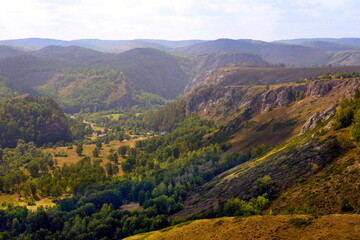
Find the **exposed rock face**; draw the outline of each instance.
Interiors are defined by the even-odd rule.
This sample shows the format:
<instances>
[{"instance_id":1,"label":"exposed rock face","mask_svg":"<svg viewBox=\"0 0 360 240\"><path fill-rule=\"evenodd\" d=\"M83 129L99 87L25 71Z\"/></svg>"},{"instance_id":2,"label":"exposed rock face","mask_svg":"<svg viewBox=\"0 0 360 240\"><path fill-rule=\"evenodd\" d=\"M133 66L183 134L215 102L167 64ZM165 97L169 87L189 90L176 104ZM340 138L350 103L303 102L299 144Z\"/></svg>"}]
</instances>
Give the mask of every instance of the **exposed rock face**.
<instances>
[{"instance_id":1,"label":"exposed rock face","mask_svg":"<svg viewBox=\"0 0 360 240\"><path fill-rule=\"evenodd\" d=\"M218 111L219 109L228 110L225 108L231 108L236 107L239 109L245 107L245 106L250 108L252 114L262 112L278 106L285 106L301 98L313 96L323 96L340 84L342 86L352 84L351 90L359 86L359 80L349 84L347 81L342 82L339 80L332 81L326 80L322 80L306 84L282 86L274 89L268 90L264 87L250 86L226 86L228 87L213 86L199 89L192 93L187 99L186 110L187 114L194 112L208 111L216 108Z\"/></svg>"},{"instance_id":2,"label":"exposed rock face","mask_svg":"<svg viewBox=\"0 0 360 240\"><path fill-rule=\"evenodd\" d=\"M261 101L261 106L260 111L262 112L269 109L269 108L279 106L283 106L287 105L296 100L296 98L304 98L300 96L302 92L303 96L307 90L309 86L310 85L304 84L300 85L296 85L284 86L265 92L267 93L262 94Z\"/></svg>"},{"instance_id":3,"label":"exposed rock face","mask_svg":"<svg viewBox=\"0 0 360 240\"><path fill-rule=\"evenodd\" d=\"M206 71L196 77L185 86L184 92L190 92L197 88L207 86L216 85L218 84L229 75L233 75L234 70L230 69L226 69L220 68L222 69L218 69L211 71Z\"/></svg>"},{"instance_id":4,"label":"exposed rock face","mask_svg":"<svg viewBox=\"0 0 360 240\"><path fill-rule=\"evenodd\" d=\"M319 97L324 96L333 91L341 91L343 96L351 96L360 85L360 79L351 79L347 80L321 80L306 84L290 85L282 86L269 90L262 86L225 86L227 87L215 86L198 89L188 96L186 104L186 113L189 114L193 112L201 113L216 120L215 116L220 113L230 113L222 118L229 121L232 117L237 113L237 117L229 122L219 133L230 131L238 126L252 115L266 111L279 106L285 106L305 97ZM315 115L309 119L303 131L310 129L315 126L317 121L323 121L329 118L337 108L335 106ZM247 114L240 114L244 112L246 108Z\"/></svg>"},{"instance_id":5,"label":"exposed rock face","mask_svg":"<svg viewBox=\"0 0 360 240\"><path fill-rule=\"evenodd\" d=\"M337 88L344 88L346 89L344 95L344 97L350 97L355 94L356 90L360 87L360 79L350 79L343 81L339 86L338 84Z\"/></svg>"},{"instance_id":6,"label":"exposed rock face","mask_svg":"<svg viewBox=\"0 0 360 240\"><path fill-rule=\"evenodd\" d=\"M309 84L306 91L306 97L315 96L323 96L333 89L333 87L338 85L342 82L340 80L336 80L332 81L322 80L324 81L315 81Z\"/></svg>"},{"instance_id":7,"label":"exposed rock face","mask_svg":"<svg viewBox=\"0 0 360 240\"><path fill-rule=\"evenodd\" d=\"M306 96L322 96L334 88L340 89L341 88L345 88L344 97L348 97L352 96L360 85L360 79L351 79L343 81L333 81L328 84L324 84L324 82L314 82L308 87L308 91L306 92ZM337 103L322 111L318 112L309 118L303 126L300 133L301 134L311 129L315 128L318 122L325 121L329 119L334 114L338 105Z\"/></svg>"},{"instance_id":8,"label":"exposed rock face","mask_svg":"<svg viewBox=\"0 0 360 240\"><path fill-rule=\"evenodd\" d=\"M260 97L260 93L264 91L258 88L250 87L218 87L214 86L207 88L199 89L192 94L187 98L186 109L186 113L189 114L192 112L197 112L201 111L205 112L210 111L215 109L217 110L226 111L226 109L234 107L243 107L249 105L253 102L255 97Z\"/></svg>"},{"instance_id":9,"label":"exposed rock face","mask_svg":"<svg viewBox=\"0 0 360 240\"><path fill-rule=\"evenodd\" d=\"M318 122L323 121L325 121L331 117L335 112L338 105L339 104L334 104L329 108L323 111L315 113L314 115L309 118L303 126L300 133L301 134L307 131L308 130L315 128Z\"/></svg>"}]
</instances>

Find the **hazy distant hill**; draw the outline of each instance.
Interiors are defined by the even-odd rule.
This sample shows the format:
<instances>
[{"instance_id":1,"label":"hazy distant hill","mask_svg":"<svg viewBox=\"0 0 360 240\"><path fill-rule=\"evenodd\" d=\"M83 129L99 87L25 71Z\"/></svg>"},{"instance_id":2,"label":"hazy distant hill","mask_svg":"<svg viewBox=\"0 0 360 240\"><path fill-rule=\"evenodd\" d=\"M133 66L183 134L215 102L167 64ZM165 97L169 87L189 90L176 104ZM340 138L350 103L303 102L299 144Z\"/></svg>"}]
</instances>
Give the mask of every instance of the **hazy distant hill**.
<instances>
[{"instance_id":1,"label":"hazy distant hill","mask_svg":"<svg viewBox=\"0 0 360 240\"><path fill-rule=\"evenodd\" d=\"M181 57L176 56L160 50L147 48L135 49L119 54L101 52L76 46L63 47L59 46L49 46L32 53L35 55L42 56L65 60L68 62L73 62L76 66L99 67L103 67L115 69L122 71L130 81L138 88L144 91L156 94L168 98L174 98L177 94L181 94L188 81L188 77L182 68L180 61Z\"/></svg>"},{"instance_id":2,"label":"hazy distant hill","mask_svg":"<svg viewBox=\"0 0 360 240\"><path fill-rule=\"evenodd\" d=\"M206 71L212 70L223 67L237 66L250 67L262 67L271 66L271 64L260 57L256 55L250 53L234 52L221 52L219 53L214 53L196 56L194 59L195 64L195 70L199 73Z\"/></svg>"},{"instance_id":3,"label":"hazy distant hill","mask_svg":"<svg viewBox=\"0 0 360 240\"><path fill-rule=\"evenodd\" d=\"M333 43L341 44L346 45L360 46L360 38L301 38L297 39L279 40L273 42L278 42L290 44L300 44L306 42L313 41L317 41Z\"/></svg>"},{"instance_id":4,"label":"hazy distant hill","mask_svg":"<svg viewBox=\"0 0 360 240\"><path fill-rule=\"evenodd\" d=\"M18 47L22 47L34 50L37 50L47 46L53 45L62 46L70 46L74 45L89 48L95 50L108 51L132 41L138 41L145 42L149 44L162 45L171 48L183 47L192 45L204 41L202 40L178 40L174 41L168 40L146 39L124 40L112 40L90 39L86 39L72 40L68 41L55 39L41 38L28 38L24 39L18 39L4 40L0 40L0 45L6 45Z\"/></svg>"},{"instance_id":5,"label":"hazy distant hill","mask_svg":"<svg viewBox=\"0 0 360 240\"><path fill-rule=\"evenodd\" d=\"M131 106L137 104L144 105L154 103L160 104L164 102L161 97L137 90L126 78L121 72L112 69L84 68L82 64L78 64L61 59L30 55L26 56L9 57L0 61L0 97L10 97L18 94L29 93L50 97L54 99L68 112L77 112L83 109L90 111L107 109L117 107Z\"/></svg>"},{"instance_id":6,"label":"hazy distant hill","mask_svg":"<svg viewBox=\"0 0 360 240\"><path fill-rule=\"evenodd\" d=\"M242 40L222 39L205 42L193 45L189 47L182 48L177 51L180 53L190 55L197 55L218 52L232 52L234 51L251 53L256 54L268 61L279 63L284 63L292 65L296 65L311 66L315 64L323 64L329 56L325 51L318 49L296 45L282 44L251 40Z\"/></svg>"},{"instance_id":7,"label":"hazy distant hill","mask_svg":"<svg viewBox=\"0 0 360 240\"><path fill-rule=\"evenodd\" d=\"M8 57L17 56L26 54L26 52L13 47L4 45L0 45L0 59L2 59Z\"/></svg>"},{"instance_id":8,"label":"hazy distant hill","mask_svg":"<svg viewBox=\"0 0 360 240\"><path fill-rule=\"evenodd\" d=\"M324 51L319 49L301 46L291 45L269 45L260 49L257 54L258 54L266 60L271 61L277 63L284 63L288 65L303 66L310 66L326 64L328 59L329 55L328 53Z\"/></svg>"},{"instance_id":9,"label":"hazy distant hill","mask_svg":"<svg viewBox=\"0 0 360 240\"><path fill-rule=\"evenodd\" d=\"M181 48L177 50L180 53L187 55L197 55L214 53L219 52L257 52L261 48L270 44L272 44L263 41L259 41L247 39L243 40L223 39L218 39L218 40L202 42L188 47Z\"/></svg>"},{"instance_id":10,"label":"hazy distant hill","mask_svg":"<svg viewBox=\"0 0 360 240\"><path fill-rule=\"evenodd\" d=\"M189 60L186 58L173 55L163 51L147 48L142 48L140 49L134 49L118 55L108 62L104 62L104 66L115 68L123 72L133 84L141 89L141 90L159 95L168 98L172 98L181 93L189 80L187 73L183 67Z\"/></svg>"},{"instance_id":11,"label":"hazy distant hill","mask_svg":"<svg viewBox=\"0 0 360 240\"><path fill-rule=\"evenodd\" d=\"M127 42L127 40L110 40L90 39L86 39L74 40L68 41L55 39L39 38L25 38L27 39L22 39L4 40L0 41L0 44L10 45L11 46L22 47L34 50L38 50L51 45L64 46L62 47L75 45L92 49L97 50L106 50L110 49Z\"/></svg>"},{"instance_id":12,"label":"hazy distant hill","mask_svg":"<svg viewBox=\"0 0 360 240\"><path fill-rule=\"evenodd\" d=\"M21 92L31 92L32 87L44 84L55 74L65 68L74 67L74 64L60 59L56 59L45 57L38 57L29 55L20 56L10 57L0 60L0 74L6 76L9 80L9 86Z\"/></svg>"},{"instance_id":13,"label":"hazy distant hill","mask_svg":"<svg viewBox=\"0 0 360 240\"><path fill-rule=\"evenodd\" d=\"M179 48L189 46L203 42L207 41L205 40L170 40L152 39L142 39L142 40L147 42L160 44L171 48Z\"/></svg>"},{"instance_id":14,"label":"hazy distant hill","mask_svg":"<svg viewBox=\"0 0 360 240\"><path fill-rule=\"evenodd\" d=\"M65 47L61 46L51 45L41 49L37 51L32 52L32 55L45 57L49 57L59 59L65 60L71 62L73 62L78 65L93 65L102 64L105 62L109 62L112 58L116 56L115 54L107 53L94 50L87 48L76 46L69 46Z\"/></svg>"},{"instance_id":15,"label":"hazy distant hill","mask_svg":"<svg viewBox=\"0 0 360 240\"><path fill-rule=\"evenodd\" d=\"M116 53L121 53L137 48L153 48L165 50L171 49L169 47L156 43L152 42L148 42L143 40L132 40L111 50L108 51Z\"/></svg>"},{"instance_id":16,"label":"hazy distant hill","mask_svg":"<svg viewBox=\"0 0 360 240\"><path fill-rule=\"evenodd\" d=\"M266 61L289 66L315 66L333 64L339 65L348 64L357 64L357 54L352 55L353 60L349 61L334 60L334 54L345 51L360 49L360 38L347 38L337 39L327 38L299 39L281 40L272 42L268 42L248 39L220 39L212 41L198 40L179 40L173 41L169 40L153 39L117 40L83 39L67 41L54 39L30 38L26 39L2 40L0 44L41 51L32 53L38 55L66 58L68 60L80 60L86 63L97 64L102 61L99 53L91 52L89 50L93 50L107 52L122 53L137 48L151 48L170 51L184 55L191 55L189 56L208 54L223 52L236 52L251 53L260 56ZM75 46L89 49L86 54L78 52L83 50L75 49ZM3 53L3 57L12 56L16 52ZM75 59L68 59L67 54L71 55ZM68 49L62 49L59 47L73 47ZM71 51L75 52L80 55L74 55ZM0 49L0 58L2 57Z\"/></svg>"},{"instance_id":17,"label":"hazy distant hill","mask_svg":"<svg viewBox=\"0 0 360 240\"><path fill-rule=\"evenodd\" d=\"M316 48L321 49L327 51L339 51L350 50L355 49L360 47L360 46L358 47L351 45L347 45L338 43L322 41L305 41L298 44L300 45L308 47Z\"/></svg>"},{"instance_id":18,"label":"hazy distant hill","mask_svg":"<svg viewBox=\"0 0 360 240\"><path fill-rule=\"evenodd\" d=\"M54 39L40 38L25 38L27 39L22 39L4 40L0 41L0 44L8 45L11 46L22 47L34 50L37 50L46 46L52 45L67 46L72 45L70 42L61 40Z\"/></svg>"},{"instance_id":19,"label":"hazy distant hill","mask_svg":"<svg viewBox=\"0 0 360 240\"><path fill-rule=\"evenodd\" d=\"M336 52L329 58L328 63L334 65L360 65L360 50L347 50L349 51L344 51Z\"/></svg>"}]
</instances>

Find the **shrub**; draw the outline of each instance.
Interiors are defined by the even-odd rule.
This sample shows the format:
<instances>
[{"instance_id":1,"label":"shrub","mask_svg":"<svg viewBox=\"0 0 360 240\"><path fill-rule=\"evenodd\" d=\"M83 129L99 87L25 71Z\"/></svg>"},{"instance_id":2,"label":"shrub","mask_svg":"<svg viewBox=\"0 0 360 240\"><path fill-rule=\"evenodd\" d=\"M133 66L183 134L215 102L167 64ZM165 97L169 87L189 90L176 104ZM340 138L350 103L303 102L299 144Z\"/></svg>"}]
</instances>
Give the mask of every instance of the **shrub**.
<instances>
[{"instance_id":1,"label":"shrub","mask_svg":"<svg viewBox=\"0 0 360 240\"><path fill-rule=\"evenodd\" d=\"M294 226L299 228L302 227L306 226L312 223L311 220L311 219L296 218L292 218L290 219L289 219L288 223Z\"/></svg>"}]
</instances>

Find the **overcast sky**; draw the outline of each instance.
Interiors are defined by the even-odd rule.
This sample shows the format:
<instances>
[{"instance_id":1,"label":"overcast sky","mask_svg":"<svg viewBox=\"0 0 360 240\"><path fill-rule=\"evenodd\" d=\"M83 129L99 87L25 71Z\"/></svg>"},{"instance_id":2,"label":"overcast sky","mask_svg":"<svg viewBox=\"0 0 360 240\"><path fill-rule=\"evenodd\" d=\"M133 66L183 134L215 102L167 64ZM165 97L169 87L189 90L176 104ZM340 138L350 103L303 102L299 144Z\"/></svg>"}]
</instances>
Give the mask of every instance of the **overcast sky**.
<instances>
[{"instance_id":1,"label":"overcast sky","mask_svg":"<svg viewBox=\"0 0 360 240\"><path fill-rule=\"evenodd\" d=\"M243 39L248 38L268 41L272 40L309 37L360 37L360 0L355 0L0 0L0 40L35 37L61 39L66 40L88 38L111 39L129 39L144 38L178 40L183 39L205 39L209 40L221 38Z\"/></svg>"}]
</instances>

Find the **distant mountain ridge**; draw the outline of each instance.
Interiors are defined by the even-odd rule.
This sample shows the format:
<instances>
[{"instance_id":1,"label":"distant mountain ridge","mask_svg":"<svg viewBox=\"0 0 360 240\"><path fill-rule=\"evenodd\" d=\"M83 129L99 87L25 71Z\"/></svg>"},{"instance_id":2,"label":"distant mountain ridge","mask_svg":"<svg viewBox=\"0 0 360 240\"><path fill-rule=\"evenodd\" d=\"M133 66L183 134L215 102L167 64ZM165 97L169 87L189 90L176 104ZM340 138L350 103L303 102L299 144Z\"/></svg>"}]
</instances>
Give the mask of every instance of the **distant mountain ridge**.
<instances>
[{"instance_id":1,"label":"distant mountain ridge","mask_svg":"<svg viewBox=\"0 0 360 240\"><path fill-rule=\"evenodd\" d=\"M145 42L162 45L166 46L170 48L183 47L187 46L204 41L205 40L173 40L175 41L167 40L145 39L123 40L108 40L94 39L90 39L68 40L70 41L54 39L46 38L26 38L23 39L0 40L0 45L6 45L18 47L23 47L32 50L38 50L44 47L51 45L56 45L65 47L74 45L100 51L108 51L116 48L120 46L128 43L132 41L140 41Z\"/></svg>"},{"instance_id":2,"label":"distant mountain ridge","mask_svg":"<svg viewBox=\"0 0 360 240\"><path fill-rule=\"evenodd\" d=\"M276 42L291 44L299 44L304 42L315 41L319 41L335 43L347 45L355 45L360 46L360 38L298 38L300 39L295 39L281 40L273 41Z\"/></svg>"},{"instance_id":3,"label":"distant mountain ridge","mask_svg":"<svg viewBox=\"0 0 360 240\"><path fill-rule=\"evenodd\" d=\"M209 41L178 49L177 52L186 55L194 55L207 54L221 52L244 52L258 55L268 61L279 63L284 63L292 65L305 66L311 66L315 64L321 64L326 63L326 60L330 55L324 50L296 45L292 45L281 43L274 43L261 41L249 40L217 39L219 40Z\"/></svg>"},{"instance_id":4,"label":"distant mountain ridge","mask_svg":"<svg viewBox=\"0 0 360 240\"><path fill-rule=\"evenodd\" d=\"M192 56L196 55L209 54L224 52L238 52L255 54L261 57L266 61L289 66L319 66L332 64L333 65L344 65L357 64L358 60L350 60L343 58L334 61L334 57L338 56L339 52L348 51L357 51L360 47L360 38L310 38L283 40L279 40L270 42L248 39L225 39L225 38L214 40L174 40L148 39L117 40L84 39L64 41L66 40L39 38L28 38L26 39L1 40L0 45L7 45L13 47L18 47L35 51L54 45L65 47L76 46L103 52L116 53L121 53L138 48L151 48L169 51L179 54ZM0 58L22 53L1 53L5 50L0 50ZM357 58L356 54L351 57Z\"/></svg>"}]
</instances>

